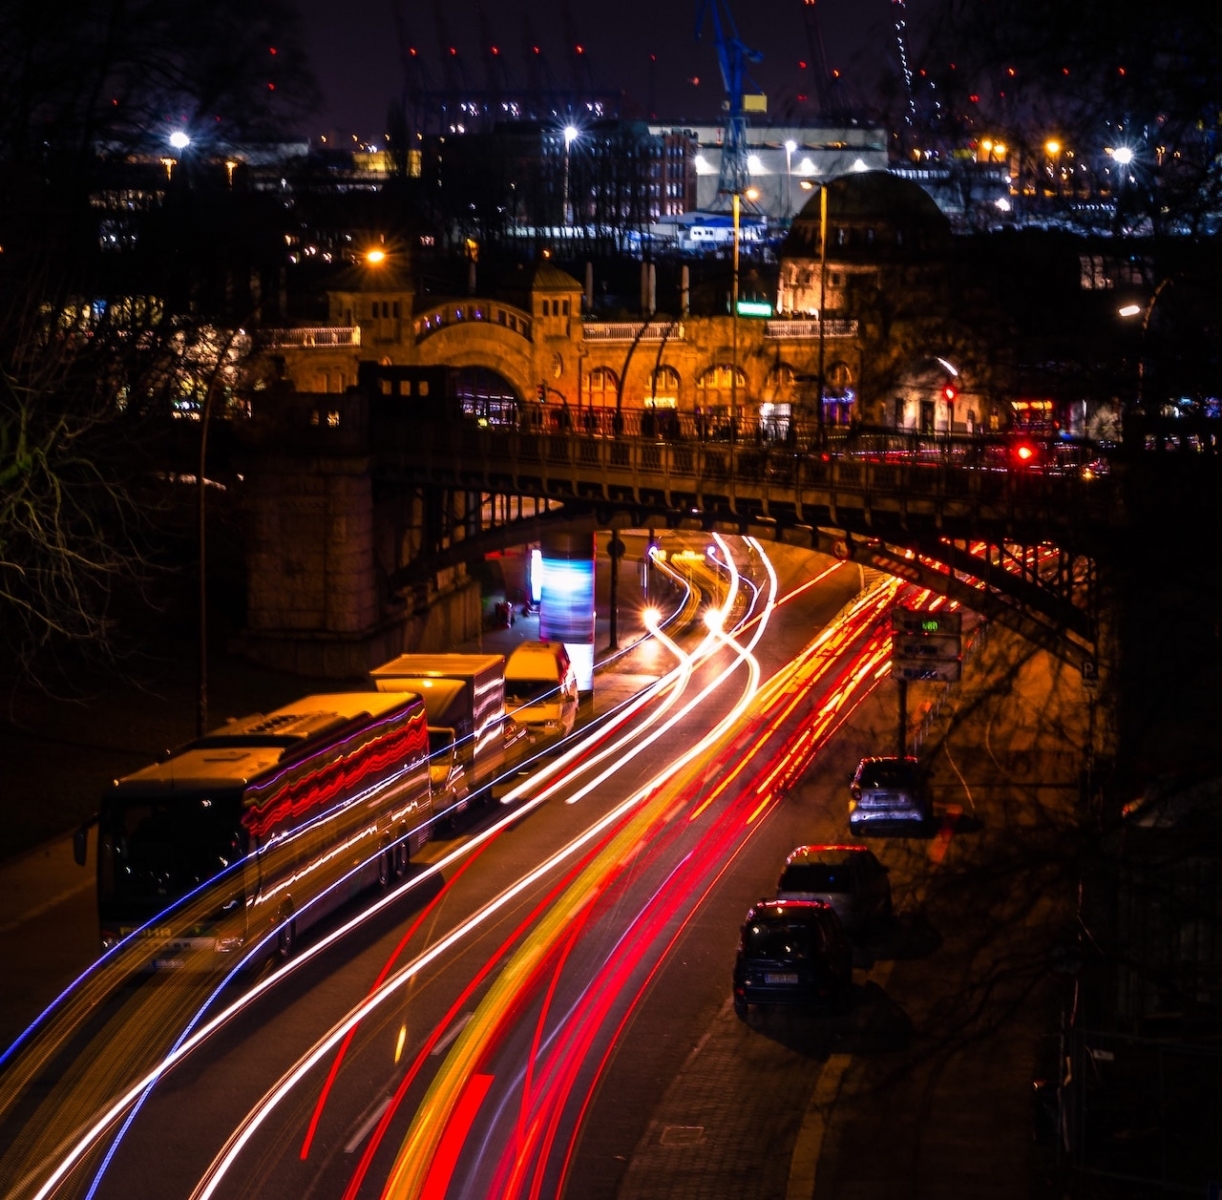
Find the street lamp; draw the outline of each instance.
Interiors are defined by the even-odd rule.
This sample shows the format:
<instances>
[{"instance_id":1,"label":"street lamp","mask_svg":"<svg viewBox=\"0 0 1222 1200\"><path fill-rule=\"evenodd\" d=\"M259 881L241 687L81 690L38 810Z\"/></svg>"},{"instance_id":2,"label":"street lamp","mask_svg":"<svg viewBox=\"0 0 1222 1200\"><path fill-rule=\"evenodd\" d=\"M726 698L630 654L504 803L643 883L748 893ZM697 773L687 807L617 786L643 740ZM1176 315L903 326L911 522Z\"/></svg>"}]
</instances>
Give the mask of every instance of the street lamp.
<instances>
[{"instance_id":1,"label":"street lamp","mask_svg":"<svg viewBox=\"0 0 1222 1200\"><path fill-rule=\"evenodd\" d=\"M732 269L732 363L731 386L731 431L736 430L738 421L737 385L738 361L738 327L740 214L741 196L736 190L732 195L732 228L733 234ZM759 196L758 189L749 186L742 195L753 203Z\"/></svg>"},{"instance_id":2,"label":"street lamp","mask_svg":"<svg viewBox=\"0 0 1222 1200\"><path fill-rule=\"evenodd\" d=\"M786 220L792 216L791 202L792 156L797 147L797 142L788 139L784 144L786 154L785 214Z\"/></svg>"},{"instance_id":3,"label":"street lamp","mask_svg":"<svg viewBox=\"0 0 1222 1200\"><path fill-rule=\"evenodd\" d=\"M1138 410L1144 412L1145 345L1152 314L1159 298L1167 287L1175 281L1177 275L1169 275L1159 282L1144 308L1136 303L1127 304L1117 310L1120 317L1131 318L1140 314L1142 318L1141 323L1137 377L1136 403Z\"/></svg>"},{"instance_id":4,"label":"street lamp","mask_svg":"<svg viewBox=\"0 0 1222 1200\"><path fill-rule=\"evenodd\" d=\"M563 132L565 152L564 162L562 211L564 225L571 225L572 217L569 198L570 188L570 148L572 143L579 135L579 131L576 126L570 124L565 126Z\"/></svg>"},{"instance_id":5,"label":"street lamp","mask_svg":"<svg viewBox=\"0 0 1222 1200\"><path fill-rule=\"evenodd\" d=\"M1045 142L1044 148L1051 168L1054 194L1060 195L1060 173L1059 158L1062 147L1060 142L1056 138L1051 138Z\"/></svg>"},{"instance_id":6,"label":"street lamp","mask_svg":"<svg viewBox=\"0 0 1222 1200\"><path fill-rule=\"evenodd\" d=\"M826 270L828 227L828 190L826 182L820 189L820 294L818 320L818 372L817 425L820 448L825 444L824 411Z\"/></svg>"}]
</instances>

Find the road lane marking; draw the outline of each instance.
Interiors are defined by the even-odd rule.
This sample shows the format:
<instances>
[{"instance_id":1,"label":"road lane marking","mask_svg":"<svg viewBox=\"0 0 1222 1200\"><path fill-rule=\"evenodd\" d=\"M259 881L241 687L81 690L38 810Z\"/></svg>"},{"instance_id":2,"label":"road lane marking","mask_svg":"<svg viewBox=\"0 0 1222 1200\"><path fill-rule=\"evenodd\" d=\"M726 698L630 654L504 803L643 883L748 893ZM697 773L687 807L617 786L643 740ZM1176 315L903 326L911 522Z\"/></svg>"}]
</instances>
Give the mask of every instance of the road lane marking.
<instances>
[{"instance_id":1,"label":"road lane marking","mask_svg":"<svg viewBox=\"0 0 1222 1200\"><path fill-rule=\"evenodd\" d=\"M475 1014L473 1010L461 1015L437 1043L430 1052L430 1056L440 1056L458 1036Z\"/></svg>"},{"instance_id":2,"label":"road lane marking","mask_svg":"<svg viewBox=\"0 0 1222 1200\"><path fill-rule=\"evenodd\" d=\"M814 1197L818 1166L833 1106L839 1095L843 1077L854 1056L846 1053L829 1055L805 1112L792 1155L786 1200L810 1200ZM896 960L890 959L874 967L867 975L866 979L884 990Z\"/></svg>"},{"instance_id":3,"label":"road lane marking","mask_svg":"<svg viewBox=\"0 0 1222 1200\"><path fill-rule=\"evenodd\" d=\"M806 1109L792 1155L785 1200L811 1200L814 1195L818 1164L832 1106L840 1090L842 1079L852 1060L852 1054L830 1054L822 1070L815 1090Z\"/></svg>"},{"instance_id":4,"label":"road lane marking","mask_svg":"<svg viewBox=\"0 0 1222 1200\"><path fill-rule=\"evenodd\" d=\"M343 1148L345 1154L350 1155L356 1152L379 1120L391 1102L392 1097L386 1095L375 1107L369 1116Z\"/></svg>"}]
</instances>

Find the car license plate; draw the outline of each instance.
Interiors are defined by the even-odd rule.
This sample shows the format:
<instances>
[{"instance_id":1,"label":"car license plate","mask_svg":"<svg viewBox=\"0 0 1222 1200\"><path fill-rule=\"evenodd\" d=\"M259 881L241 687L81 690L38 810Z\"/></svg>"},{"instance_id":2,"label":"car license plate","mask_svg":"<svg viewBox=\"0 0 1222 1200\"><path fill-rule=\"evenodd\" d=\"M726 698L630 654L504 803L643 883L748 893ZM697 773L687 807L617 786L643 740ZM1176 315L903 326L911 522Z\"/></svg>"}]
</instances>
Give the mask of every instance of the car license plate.
<instances>
[{"instance_id":1,"label":"car license plate","mask_svg":"<svg viewBox=\"0 0 1222 1200\"><path fill-rule=\"evenodd\" d=\"M770 985L779 984L797 985L798 981L798 973L766 973L764 977L765 983Z\"/></svg>"}]
</instances>

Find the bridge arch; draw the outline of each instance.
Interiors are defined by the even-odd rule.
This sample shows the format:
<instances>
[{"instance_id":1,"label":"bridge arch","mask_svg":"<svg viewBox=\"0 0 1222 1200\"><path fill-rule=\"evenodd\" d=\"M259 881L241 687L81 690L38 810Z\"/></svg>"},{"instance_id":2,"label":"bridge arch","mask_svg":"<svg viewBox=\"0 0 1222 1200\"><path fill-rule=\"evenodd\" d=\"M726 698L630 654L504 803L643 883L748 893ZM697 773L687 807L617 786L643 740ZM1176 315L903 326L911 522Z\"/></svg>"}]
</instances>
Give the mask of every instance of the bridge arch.
<instances>
[{"instance_id":1,"label":"bridge arch","mask_svg":"<svg viewBox=\"0 0 1222 1200\"><path fill-rule=\"evenodd\" d=\"M471 370L482 369L495 373L509 383L520 400L533 397L539 381L534 379L534 366L530 346L517 335L484 322L478 331L473 331L469 325L443 328L418 345L418 361L423 365L448 367Z\"/></svg>"}]
</instances>

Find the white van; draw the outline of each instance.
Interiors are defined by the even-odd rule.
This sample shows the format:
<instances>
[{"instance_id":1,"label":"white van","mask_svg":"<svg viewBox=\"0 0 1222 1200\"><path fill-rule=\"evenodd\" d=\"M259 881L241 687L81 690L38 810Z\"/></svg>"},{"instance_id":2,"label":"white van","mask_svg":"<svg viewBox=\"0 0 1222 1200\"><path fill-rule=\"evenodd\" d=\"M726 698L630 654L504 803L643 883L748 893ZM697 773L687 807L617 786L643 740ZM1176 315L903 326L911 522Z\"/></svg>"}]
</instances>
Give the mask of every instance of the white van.
<instances>
[{"instance_id":1,"label":"white van","mask_svg":"<svg viewBox=\"0 0 1222 1200\"><path fill-rule=\"evenodd\" d=\"M557 741L571 733L575 725L578 703L578 689L576 675L567 651L561 642L526 641L516 647L509 656L505 666L505 705L507 713L517 722L525 726L536 743Z\"/></svg>"}]
</instances>

